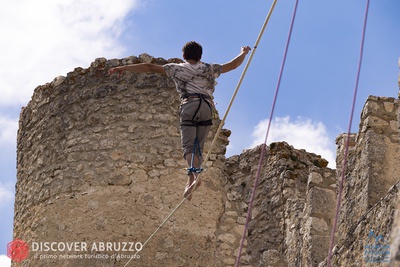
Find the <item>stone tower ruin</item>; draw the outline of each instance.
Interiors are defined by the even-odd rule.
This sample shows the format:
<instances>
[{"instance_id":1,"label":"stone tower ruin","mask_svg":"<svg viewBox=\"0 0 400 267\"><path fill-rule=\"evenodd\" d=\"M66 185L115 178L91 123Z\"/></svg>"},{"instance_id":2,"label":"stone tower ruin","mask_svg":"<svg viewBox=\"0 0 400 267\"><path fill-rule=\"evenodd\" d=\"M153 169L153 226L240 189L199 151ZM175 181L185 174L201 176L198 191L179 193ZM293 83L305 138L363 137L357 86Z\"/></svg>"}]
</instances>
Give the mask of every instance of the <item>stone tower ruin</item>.
<instances>
[{"instance_id":1,"label":"stone tower ruin","mask_svg":"<svg viewBox=\"0 0 400 267\"><path fill-rule=\"evenodd\" d=\"M185 171L181 169L186 167L181 155L178 112L179 98L171 81L158 75L144 75L128 74L120 79L106 74L109 67L124 64L130 64L150 60L164 65L167 61L142 55L121 60L98 59L87 69L77 68L65 77L58 77L53 82L37 88L28 106L22 110L18 135L18 175L14 235L30 242L85 242L89 245L104 242L144 242L180 200L186 180ZM164 234L156 236L140 254L141 260L130 266L144 266L150 258L150 263L163 262L165 266L184 265L193 260L204 266L213 258L216 244L213 235L222 210L220 189L221 163L227 142L226 136L222 135L208 170L204 175L207 181L191 203L184 206L179 213L166 224ZM60 259L60 255L68 254L68 251L32 251L29 259L23 262L24 266L123 266L125 259L67 259ZM89 248L84 254L113 256L114 251L94 251ZM131 250L120 254L130 255L136 252Z\"/></svg>"}]
</instances>

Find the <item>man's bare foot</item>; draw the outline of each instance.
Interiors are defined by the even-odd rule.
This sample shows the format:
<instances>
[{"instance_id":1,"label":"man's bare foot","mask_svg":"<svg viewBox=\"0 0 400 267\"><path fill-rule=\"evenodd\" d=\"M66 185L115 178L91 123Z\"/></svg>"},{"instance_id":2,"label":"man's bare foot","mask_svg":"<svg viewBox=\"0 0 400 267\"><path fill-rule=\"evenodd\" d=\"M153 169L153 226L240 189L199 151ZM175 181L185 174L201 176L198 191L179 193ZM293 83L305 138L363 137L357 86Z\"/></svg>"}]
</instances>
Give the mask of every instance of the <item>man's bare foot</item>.
<instances>
[{"instance_id":1,"label":"man's bare foot","mask_svg":"<svg viewBox=\"0 0 400 267\"><path fill-rule=\"evenodd\" d=\"M185 187L185 192L184 197L188 196L187 197L187 199L190 201L192 198L193 193L201 184L201 179L199 175L198 175L196 176L195 176L194 180L191 184L187 190Z\"/></svg>"},{"instance_id":2,"label":"man's bare foot","mask_svg":"<svg viewBox=\"0 0 400 267\"><path fill-rule=\"evenodd\" d=\"M200 188L201 183L201 179L199 175L199 174L195 177L194 182L192 185L193 189L192 188L193 193L199 186Z\"/></svg>"},{"instance_id":3,"label":"man's bare foot","mask_svg":"<svg viewBox=\"0 0 400 267\"><path fill-rule=\"evenodd\" d=\"M192 185L194 181L194 176L193 174L189 174L188 176L188 180L186 184L183 196L185 198L187 197L190 202L191 199L191 194L190 194L193 188Z\"/></svg>"}]
</instances>

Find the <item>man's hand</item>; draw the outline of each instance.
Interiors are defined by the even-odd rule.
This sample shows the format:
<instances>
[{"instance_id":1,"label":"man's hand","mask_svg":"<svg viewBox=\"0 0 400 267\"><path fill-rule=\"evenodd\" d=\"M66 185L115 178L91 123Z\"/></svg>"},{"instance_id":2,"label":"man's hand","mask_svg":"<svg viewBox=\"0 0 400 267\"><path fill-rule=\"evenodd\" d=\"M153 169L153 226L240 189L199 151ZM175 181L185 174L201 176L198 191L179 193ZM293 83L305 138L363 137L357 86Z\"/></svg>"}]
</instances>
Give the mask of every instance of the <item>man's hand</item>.
<instances>
[{"instance_id":1,"label":"man's hand","mask_svg":"<svg viewBox=\"0 0 400 267\"><path fill-rule=\"evenodd\" d=\"M245 54L245 55L249 54L247 53L252 49L248 46L242 46L241 48L241 52Z\"/></svg>"}]
</instances>

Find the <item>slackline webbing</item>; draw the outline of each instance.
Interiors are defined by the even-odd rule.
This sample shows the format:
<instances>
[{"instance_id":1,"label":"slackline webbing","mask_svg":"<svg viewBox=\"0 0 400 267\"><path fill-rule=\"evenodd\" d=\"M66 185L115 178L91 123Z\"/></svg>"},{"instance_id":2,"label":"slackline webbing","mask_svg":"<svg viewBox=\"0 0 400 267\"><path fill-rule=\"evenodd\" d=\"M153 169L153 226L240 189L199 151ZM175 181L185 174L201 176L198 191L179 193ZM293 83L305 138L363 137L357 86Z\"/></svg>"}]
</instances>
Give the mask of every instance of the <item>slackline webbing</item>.
<instances>
[{"instance_id":1,"label":"slackline webbing","mask_svg":"<svg viewBox=\"0 0 400 267\"><path fill-rule=\"evenodd\" d=\"M346 141L345 148L342 165L341 180L339 186L335 215L334 222L332 229L330 241L330 245L328 253L327 262L327 267L330 267L331 265L332 252L334 243L334 237L336 230L339 215L339 211L341 203L341 199L345 177L347 163L349 143L352 123L354 112L357 95L360 74L362 63L363 54L365 37L367 22L369 6L370 1L367 0L362 33L358 66L354 91L352 104L350 117L349 121Z\"/></svg>"},{"instance_id":2,"label":"slackline webbing","mask_svg":"<svg viewBox=\"0 0 400 267\"><path fill-rule=\"evenodd\" d=\"M275 108L278 94L282 77L287 55L292 33L294 23L297 11L298 0L296 0L289 31L283 58L276 87L275 92L274 98L272 104L271 112L270 113L268 125L264 142L261 148L261 153L254 183L246 218L244 229L236 260L235 267L239 267L242 251L243 245L247 234L247 230L251 215L251 212L255 195L256 189L259 180L263 159L264 161L264 155L266 151L266 145Z\"/></svg>"}]
</instances>

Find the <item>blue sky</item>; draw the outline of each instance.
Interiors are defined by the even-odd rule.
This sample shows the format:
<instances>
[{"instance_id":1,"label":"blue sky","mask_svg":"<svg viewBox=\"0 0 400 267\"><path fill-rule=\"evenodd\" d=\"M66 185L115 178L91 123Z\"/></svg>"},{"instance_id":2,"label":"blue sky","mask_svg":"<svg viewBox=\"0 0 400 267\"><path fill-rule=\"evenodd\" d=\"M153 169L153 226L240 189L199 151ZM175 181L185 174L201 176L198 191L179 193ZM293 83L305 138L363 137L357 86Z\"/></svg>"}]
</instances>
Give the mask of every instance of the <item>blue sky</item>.
<instances>
[{"instance_id":1,"label":"blue sky","mask_svg":"<svg viewBox=\"0 0 400 267\"><path fill-rule=\"evenodd\" d=\"M203 45L203 62L225 63L237 55L242 45L253 46L272 2L268 1L193 1L177 0L161 1L151 0L89 1L64 0L22 1L4 0L0 12L0 55L2 59L0 81L0 202L0 254L6 254L6 245L12 238L14 187L16 180L16 134L20 109L28 103L35 87L51 81L59 75L65 75L78 66L86 68L97 57L118 58L147 53L153 56L166 58L181 57L181 47L186 41L195 40ZM330 166L334 168L335 139L338 134L347 131L358 61L364 12L366 1L344 0L329 1L323 0L300 0L289 51L268 142L284 140L297 148L320 154L331 162ZM278 1L225 125L232 131L228 155L239 154L242 150L263 142L273 96L294 6L295 0ZM397 83L400 36L399 25L400 0L371 0L365 43L364 56L352 132L357 131L361 109L368 95L397 97L398 89ZM221 76L218 80L215 97L221 116L224 112L243 69L244 64L239 69ZM4 256L0 256L0 266L9 266Z\"/></svg>"}]
</instances>

